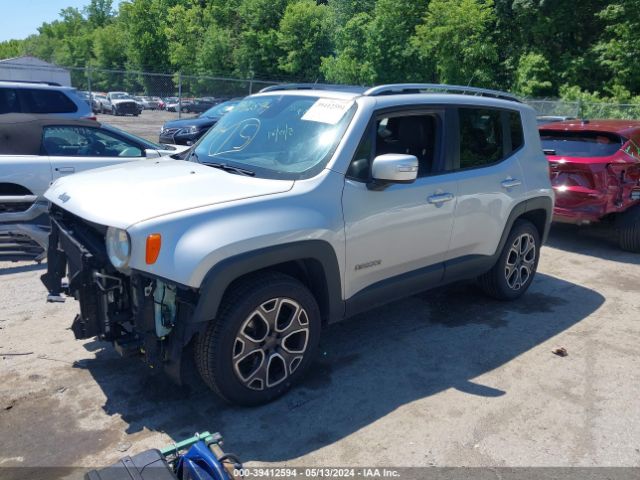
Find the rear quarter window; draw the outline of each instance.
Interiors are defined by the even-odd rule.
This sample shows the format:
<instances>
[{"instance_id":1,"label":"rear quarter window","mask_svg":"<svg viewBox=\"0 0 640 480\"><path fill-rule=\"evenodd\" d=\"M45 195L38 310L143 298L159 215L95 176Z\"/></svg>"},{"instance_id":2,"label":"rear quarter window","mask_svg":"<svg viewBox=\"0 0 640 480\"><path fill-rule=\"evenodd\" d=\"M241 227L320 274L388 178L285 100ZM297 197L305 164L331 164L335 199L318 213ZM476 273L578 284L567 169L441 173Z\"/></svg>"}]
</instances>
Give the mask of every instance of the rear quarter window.
<instances>
[{"instance_id":1,"label":"rear quarter window","mask_svg":"<svg viewBox=\"0 0 640 480\"><path fill-rule=\"evenodd\" d=\"M541 130L540 135L543 148L548 155L583 157L607 157L616 153L622 146L625 142L625 139L619 135L607 132L583 131L565 131Z\"/></svg>"},{"instance_id":2,"label":"rear quarter window","mask_svg":"<svg viewBox=\"0 0 640 480\"><path fill-rule=\"evenodd\" d=\"M66 94L60 91L40 89L19 89L18 91L21 98L21 113L28 113L50 114L54 113L73 113L77 111L77 106Z\"/></svg>"}]
</instances>

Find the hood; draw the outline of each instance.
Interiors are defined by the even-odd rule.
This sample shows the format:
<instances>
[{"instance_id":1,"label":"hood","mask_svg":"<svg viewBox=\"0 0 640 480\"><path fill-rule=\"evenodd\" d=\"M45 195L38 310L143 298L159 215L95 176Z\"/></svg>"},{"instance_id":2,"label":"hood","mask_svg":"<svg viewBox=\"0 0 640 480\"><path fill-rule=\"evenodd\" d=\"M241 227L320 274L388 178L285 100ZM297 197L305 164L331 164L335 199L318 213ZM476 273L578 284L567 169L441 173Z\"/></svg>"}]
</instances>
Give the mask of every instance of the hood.
<instances>
[{"instance_id":1,"label":"hood","mask_svg":"<svg viewBox=\"0 0 640 480\"><path fill-rule=\"evenodd\" d=\"M129 103L139 103L132 99L112 99L111 102L112 104Z\"/></svg>"},{"instance_id":2,"label":"hood","mask_svg":"<svg viewBox=\"0 0 640 480\"><path fill-rule=\"evenodd\" d=\"M294 182L290 180L270 180L238 175L204 165L180 160L163 159L155 161L145 160L97 169L60 178L44 193L47 200L84 219L98 224L122 228L127 228L136 223L180 211L267 195L286 192L292 188Z\"/></svg>"},{"instance_id":3,"label":"hood","mask_svg":"<svg viewBox=\"0 0 640 480\"><path fill-rule=\"evenodd\" d=\"M193 118L176 120L169 121L164 124L163 128L185 128L193 126L206 127L212 126L214 124L219 120L219 118L203 117L197 117Z\"/></svg>"}]
</instances>

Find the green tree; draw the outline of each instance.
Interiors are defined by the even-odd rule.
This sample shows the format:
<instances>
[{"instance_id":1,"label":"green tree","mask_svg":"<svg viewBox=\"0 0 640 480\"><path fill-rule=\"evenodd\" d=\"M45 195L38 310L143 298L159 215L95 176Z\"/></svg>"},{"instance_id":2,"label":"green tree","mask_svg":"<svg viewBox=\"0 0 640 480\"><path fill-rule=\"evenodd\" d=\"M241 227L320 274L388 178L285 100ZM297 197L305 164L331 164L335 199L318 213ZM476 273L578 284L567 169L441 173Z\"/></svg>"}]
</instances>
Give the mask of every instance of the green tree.
<instances>
[{"instance_id":1,"label":"green tree","mask_svg":"<svg viewBox=\"0 0 640 480\"><path fill-rule=\"evenodd\" d=\"M542 54L530 52L522 55L519 61L517 69L513 88L517 93L526 97L544 97L552 94L553 90L552 75L549 62Z\"/></svg>"},{"instance_id":2,"label":"green tree","mask_svg":"<svg viewBox=\"0 0 640 480\"><path fill-rule=\"evenodd\" d=\"M349 20L336 36L336 56L323 57L321 68L323 74L327 81L335 83L365 85L374 84L376 73L367 58L366 40L370 35L371 16L366 13L359 13Z\"/></svg>"},{"instance_id":3,"label":"green tree","mask_svg":"<svg viewBox=\"0 0 640 480\"><path fill-rule=\"evenodd\" d=\"M377 0L366 40L366 59L375 73L374 81L378 83L387 83L413 81L425 81L432 80L433 72L431 64L433 59L420 58L410 40L416 27L427 8L428 0Z\"/></svg>"},{"instance_id":4,"label":"green tree","mask_svg":"<svg viewBox=\"0 0 640 480\"><path fill-rule=\"evenodd\" d=\"M496 19L492 0L432 0L429 5L423 23L417 27L412 43L424 61L433 61L440 81L446 83L459 84L492 85L494 78L493 72L498 60L497 49L492 37L492 32Z\"/></svg>"},{"instance_id":5,"label":"green tree","mask_svg":"<svg viewBox=\"0 0 640 480\"><path fill-rule=\"evenodd\" d=\"M638 56L638 50L640 46L640 0L619 0L610 4L597 15L606 25L602 39L595 45L594 50L597 56L598 64L607 71L610 76L612 84L622 86L631 91L640 92L640 60Z\"/></svg>"},{"instance_id":6,"label":"green tree","mask_svg":"<svg viewBox=\"0 0 640 480\"><path fill-rule=\"evenodd\" d=\"M280 24L277 42L283 53L279 63L280 68L285 72L297 78L313 81L321 78L320 69L321 59L331 54L332 50L332 24L329 10L325 4L318 5L314 0L301 0L288 5Z\"/></svg>"},{"instance_id":7,"label":"green tree","mask_svg":"<svg viewBox=\"0 0 640 480\"><path fill-rule=\"evenodd\" d=\"M0 42L0 59L4 59L16 57L20 56L24 53L25 42L20 40L9 40L7 41Z\"/></svg>"}]
</instances>

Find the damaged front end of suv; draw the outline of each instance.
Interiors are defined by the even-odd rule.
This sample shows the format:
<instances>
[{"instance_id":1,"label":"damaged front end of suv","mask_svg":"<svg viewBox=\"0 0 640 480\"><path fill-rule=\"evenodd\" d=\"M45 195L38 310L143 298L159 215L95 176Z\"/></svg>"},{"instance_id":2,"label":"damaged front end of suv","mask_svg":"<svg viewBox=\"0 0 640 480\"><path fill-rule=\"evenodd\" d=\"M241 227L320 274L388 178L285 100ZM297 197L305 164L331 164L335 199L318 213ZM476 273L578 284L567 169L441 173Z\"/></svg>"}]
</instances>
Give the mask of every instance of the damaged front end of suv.
<instances>
[{"instance_id":1,"label":"damaged front end of suv","mask_svg":"<svg viewBox=\"0 0 640 480\"><path fill-rule=\"evenodd\" d=\"M162 367L175 381L180 382L180 361L185 339L191 338L194 332L185 331L189 323L178 319L192 317L198 295L191 289L131 270L128 265L131 247L127 231L90 223L54 205L51 210L51 223L52 227L48 252L48 271L41 279L49 291L48 302L64 301L62 294L76 298L80 304L80 312L73 321L72 330L77 340L98 336L102 340L113 342L116 349L123 356L142 354L147 364L154 368ZM151 249L155 248L152 244L158 240L149 239Z\"/></svg>"}]
</instances>

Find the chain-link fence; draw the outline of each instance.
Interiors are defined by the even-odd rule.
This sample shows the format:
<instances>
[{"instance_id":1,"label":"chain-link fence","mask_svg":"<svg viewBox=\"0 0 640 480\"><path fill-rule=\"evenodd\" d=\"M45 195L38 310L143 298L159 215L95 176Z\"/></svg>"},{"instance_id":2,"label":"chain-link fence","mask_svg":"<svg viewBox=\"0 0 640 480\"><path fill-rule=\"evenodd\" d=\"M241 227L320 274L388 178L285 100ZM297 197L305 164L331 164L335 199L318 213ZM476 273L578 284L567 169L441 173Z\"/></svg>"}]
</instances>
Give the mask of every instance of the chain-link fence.
<instances>
[{"instance_id":1,"label":"chain-link fence","mask_svg":"<svg viewBox=\"0 0 640 480\"><path fill-rule=\"evenodd\" d=\"M160 127L167 121L182 117L202 114L209 108L223 101L257 92L264 87L283 82L269 80L245 79L208 75L188 75L180 73L154 73L130 70L102 69L91 67L57 67L42 62L21 64L20 60L0 63L0 80L45 81L71 85L84 94L85 98L92 106L100 121L114 124L151 140L157 140ZM538 115L580 118L613 118L640 119L640 104L628 104L573 102L549 99L526 99L527 103L537 111ZM108 110L100 107L101 95L114 91L127 92L136 98L143 109L141 118L134 120L107 116Z\"/></svg>"},{"instance_id":2,"label":"chain-link fence","mask_svg":"<svg viewBox=\"0 0 640 480\"><path fill-rule=\"evenodd\" d=\"M570 102L559 100L532 100L530 99L525 101L537 111L538 115L596 119L640 119L640 104L597 103L595 102Z\"/></svg>"}]
</instances>

